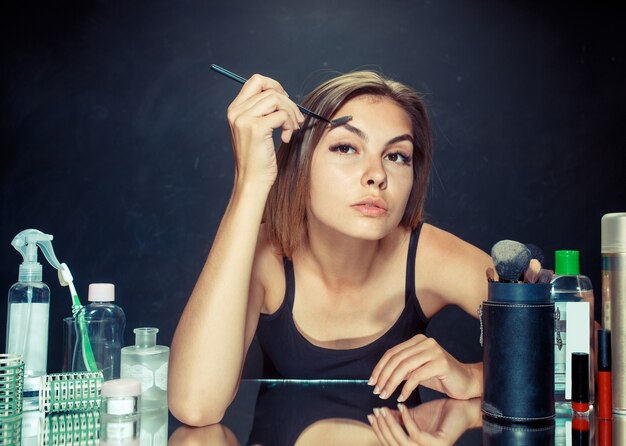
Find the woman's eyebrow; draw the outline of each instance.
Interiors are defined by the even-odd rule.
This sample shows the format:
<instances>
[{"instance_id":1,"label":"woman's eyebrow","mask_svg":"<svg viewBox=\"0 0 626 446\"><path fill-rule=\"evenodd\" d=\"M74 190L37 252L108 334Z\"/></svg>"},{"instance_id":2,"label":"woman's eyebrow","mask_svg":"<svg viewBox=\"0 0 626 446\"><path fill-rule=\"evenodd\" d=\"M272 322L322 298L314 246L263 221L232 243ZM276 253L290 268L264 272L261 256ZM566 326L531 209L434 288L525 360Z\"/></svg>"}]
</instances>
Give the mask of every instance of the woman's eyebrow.
<instances>
[{"instance_id":1,"label":"woman's eyebrow","mask_svg":"<svg viewBox=\"0 0 626 446\"><path fill-rule=\"evenodd\" d=\"M344 128L354 134L361 139L367 142L369 139L366 133L359 129L347 123L341 126L337 126L336 128Z\"/></svg>"},{"instance_id":2,"label":"woman's eyebrow","mask_svg":"<svg viewBox=\"0 0 626 446\"><path fill-rule=\"evenodd\" d=\"M370 141L367 134L361 130L347 123L340 126L334 128L344 128L354 134L358 137L366 142ZM405 140L409 141L414 145L414 140L412 136L408 134L404 134L395 137L391 139L385 144L386 146L394 144ZM331 131L335 129L331 129Z\"/></svg>"},{"instance_id":3,"label":"woman's eyebrow","mask_svg":"<svg viewBox=\"0 0 626 446\"><path fill-rule=\"evenodd\" d=\"M403 141L408 141L412 143L414 146L414 140L412 136L408 134L405 134L395 137L388 141L386 145L390 145Z\"/></svg>"}]
</instances>

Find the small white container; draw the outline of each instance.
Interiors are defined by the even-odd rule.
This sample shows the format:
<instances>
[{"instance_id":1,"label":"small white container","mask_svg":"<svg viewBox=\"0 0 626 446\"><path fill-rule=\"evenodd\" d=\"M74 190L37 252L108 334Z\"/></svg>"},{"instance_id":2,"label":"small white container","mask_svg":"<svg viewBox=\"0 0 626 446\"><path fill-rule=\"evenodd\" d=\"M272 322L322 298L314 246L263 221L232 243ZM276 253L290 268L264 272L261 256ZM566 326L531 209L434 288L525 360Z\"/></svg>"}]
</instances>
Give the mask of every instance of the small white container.
<instances>
[{"instance_id":1,"label":"small white container","mask_svg":"<svg viewBox=\"0 0 626 446\"><path fill-rule=\"evenodd\" d=\"M139 445L140 427L141 383L133 379L117 379L104 382L101 389L102 400L100 426L100 445L123 445L130 446Z\"/></svg>"},{"instance_id":2,"label":"small white container","mask_svg":"<svg viewBox=\"0 0 626 446\"><path fill-rule=\"evenodd\" d=\"M141 390L141 383L133 379L117 379L104 382L101 389L101 393L103 400L102 411L108 415L119 416L131 416L139 414L140 410Z\"/></svg>"}]
</instances>

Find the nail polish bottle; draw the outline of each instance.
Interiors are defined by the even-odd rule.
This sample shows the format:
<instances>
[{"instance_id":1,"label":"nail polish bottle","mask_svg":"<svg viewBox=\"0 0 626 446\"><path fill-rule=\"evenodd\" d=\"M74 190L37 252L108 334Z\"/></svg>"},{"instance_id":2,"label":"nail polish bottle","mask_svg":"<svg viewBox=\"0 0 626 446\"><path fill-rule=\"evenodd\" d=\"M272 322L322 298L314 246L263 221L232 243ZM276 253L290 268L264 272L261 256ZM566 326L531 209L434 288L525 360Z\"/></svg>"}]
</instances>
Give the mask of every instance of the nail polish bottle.
<instances>
[{"instance_id":1,"label":"nail polish bottle","mask_svg":"<svg viewBox=\"0 0 626 446\"><path fill-rule=\"evenodd\" d=\"M572 408L575 414L587 414L589 410L589 353L575 352L572 355Z\"/></svg>"}]
</instances>

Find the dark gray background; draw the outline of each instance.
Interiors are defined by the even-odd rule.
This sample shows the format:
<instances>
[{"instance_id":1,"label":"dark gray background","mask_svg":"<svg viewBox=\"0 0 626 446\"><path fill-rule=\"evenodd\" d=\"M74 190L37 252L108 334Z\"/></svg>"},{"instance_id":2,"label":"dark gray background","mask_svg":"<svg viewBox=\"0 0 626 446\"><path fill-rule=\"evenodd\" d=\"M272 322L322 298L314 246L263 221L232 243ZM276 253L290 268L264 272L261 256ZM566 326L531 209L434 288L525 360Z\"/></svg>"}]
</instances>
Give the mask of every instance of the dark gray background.
<instances>
[{"instance_id":1,"label":"dark gray background","mask_svg":"<svg viewBox=\"0 0 626 446\"><path fill-rule=\"evenodd\" d=\"M435 131L435 159L427 206L429 221L488 251L496 241L506 238L539 244L546 251L550 268L553 249L580 249L582 271L590 277L600 298L600 219L604 213L626 210L624 195L624 125L625 111L624 14L603 4L580 6L568 1L543 5L522 1L295 1L235 2L138 0L134 1L38 2L5 0L0 7L1 67L0 131L2 194L2 218L0 222L0 283L6 291L17 279L20 256L10 245L11 238L26 227L53 234L57 256L71 267L83 302L90 282L115 282L118 301L127 314L126 343L133 343L133 327L159 326L159 343L169 345L176 323L209 249L231 188L233 167L225 109L240 86L208 70L215 62L246 77L257 71L275 78L297 99L334 73L373 67L425 93ZM464 360L480 359L477 322L456 310L447 310L433 321L429 332ZM70 314L69 292L58 285L55 272L46 264L43 279L52 288L49 371L60 371L61 318ZM6 303L0 306L5 325Z\"/></svg>"}]
</instances>

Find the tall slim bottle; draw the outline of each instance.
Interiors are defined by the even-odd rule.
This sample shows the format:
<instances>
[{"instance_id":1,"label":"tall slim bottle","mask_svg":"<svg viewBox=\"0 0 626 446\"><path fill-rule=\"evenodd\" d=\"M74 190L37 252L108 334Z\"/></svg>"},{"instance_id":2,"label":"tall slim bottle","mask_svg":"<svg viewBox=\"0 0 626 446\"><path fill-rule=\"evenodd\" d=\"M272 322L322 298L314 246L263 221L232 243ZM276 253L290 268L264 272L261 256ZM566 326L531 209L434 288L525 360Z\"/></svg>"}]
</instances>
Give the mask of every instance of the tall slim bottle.
<instances>
[{"instance_id":1,"label":"tall slim bottle","mask_svg":"<svg viewBox=\"0 0 626 446\"><path fill-rule=\"evenodd\" d=\"M555 274L551 284L551 298L555 305L556 320L555 325L555 402L571 401L572 370L572 353L580 352L589 354L591 364L595 364L594 296L591 282L588 277L580 274L579 265L579 252L574 250L560 250L555 252ZM591 403L595 402L595 389L594 380L590 380L589 397ZM595 376L590 369L589 376Z\"/></svg>"},{"instance_id":2,"label":"tall slim bottle","mask_svg":"<svg viewBox=\"0 0 626 446\"><path fill-rule=\"evenodd\" d=\"M603 327L611 331L612 369L612 394L613 414L626 415L626 213L611 213L603 216L601 222L602 264L602 279Z\"/></svg>"}]
</instances>

